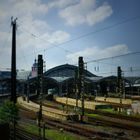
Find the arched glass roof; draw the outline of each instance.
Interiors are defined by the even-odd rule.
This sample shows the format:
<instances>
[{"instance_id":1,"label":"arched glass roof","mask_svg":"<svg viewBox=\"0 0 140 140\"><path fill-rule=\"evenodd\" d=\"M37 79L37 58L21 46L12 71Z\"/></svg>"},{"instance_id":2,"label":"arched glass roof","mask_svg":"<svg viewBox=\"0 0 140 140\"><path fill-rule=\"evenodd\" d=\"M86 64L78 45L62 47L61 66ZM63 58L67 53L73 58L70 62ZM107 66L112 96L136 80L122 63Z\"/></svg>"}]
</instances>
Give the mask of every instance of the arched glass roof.
<instances>
[{"instance_id":1,"label":"arched glass roof","mask_svg":"<svg viewBox=\"0 0 140 140\"><path fill-rule=\"evenodd\" d=\"M67 64L64 64L66 65L61 65L53 68L45 72L44 75L48 77L74 77L75 75L75 71L79 68L76 66L71 65ZM89 77L96 77L96 75L95 75L90 72L85 70L86 76Z\"/></svg>"}]
</instances>

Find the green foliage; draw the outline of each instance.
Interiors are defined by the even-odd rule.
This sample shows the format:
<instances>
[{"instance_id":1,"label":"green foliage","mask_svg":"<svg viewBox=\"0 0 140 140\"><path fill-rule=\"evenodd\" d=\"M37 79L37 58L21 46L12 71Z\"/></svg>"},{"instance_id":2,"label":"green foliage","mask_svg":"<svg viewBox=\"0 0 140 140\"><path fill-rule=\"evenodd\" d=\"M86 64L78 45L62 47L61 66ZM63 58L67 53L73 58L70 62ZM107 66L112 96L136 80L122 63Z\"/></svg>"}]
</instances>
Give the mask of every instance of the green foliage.
<instances>
[{"instance_id":1,"label":"green foliage","mask_svg":"<svg viewBox=\"0 0 140 140\"><path fill-rule=\"evenodd\" d=\"M102 109L98 109L105 112L114 113L115 112L113 108L106 108Z\"/></svg>"},{"instance_id":2,"label":"green foliage","mask_svg":"<svg viewBox=\"0 0 140 140\"><path fill-rule=\"evenodd\" d=\"M49 139L58 140L78 140L76 139L80 140L84 140L84 138L74 135L71 134L66 132L62 132L55 130L50 130L52 129L48 130L47 131L46 136L47 134Z\"/></svg>"},{"instance_id":3,"label":"green foliage","mask_svg":"<svg viewBox=\"0 0 140 140\"><path fill-rule=\"evenodd\" d=\"M99 118L101 116L97 114L85 114L86 116L91 117Z\"/></svg>"},{"instance_id":4,"label":"green foliage","mask_svg":"<svg viewBox=\"0 0 140 140\"><path fill-rule=\"evenodd\" d=\"M46 129L45 132L45 134L46 138L54 140L77 140L77 139L81 140L85 140L85 138L81 137L78 136L64 131L62 132L59 130L50 129ZM26 124L22 124L18 125L20 126L26 130L27 131L33 134L39 135L38 134L38 127L36 125L30 124L24 123Z\"/></svg>"},{"instance_id":5,"label":"green foliage","mask_svg":"<svg viewBox=\"0 0 140 140\"><path fill-rule=\"evenodd\" d=\"M17 105L12 102L8 100L6 100L2 105L0 108L0 122L2 123L6 123L4 122L9 123L15 119L15 121L19 119L18 112L19 112L19 108L18 105Z\"/></svg>"}]
</instances>

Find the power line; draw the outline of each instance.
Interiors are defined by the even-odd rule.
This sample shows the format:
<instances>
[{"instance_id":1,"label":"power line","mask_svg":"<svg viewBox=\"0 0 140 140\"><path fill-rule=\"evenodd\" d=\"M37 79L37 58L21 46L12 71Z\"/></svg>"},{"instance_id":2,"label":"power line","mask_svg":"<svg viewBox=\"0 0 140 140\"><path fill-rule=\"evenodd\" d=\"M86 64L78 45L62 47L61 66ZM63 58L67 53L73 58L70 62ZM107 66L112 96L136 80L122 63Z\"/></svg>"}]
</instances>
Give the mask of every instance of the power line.
<instances>
[{"instance_id":1,"label":"power line","mask_svg":"<svg viewBox=\"0 0 140 140\"><path fill-rule=\"evenodd\" d=\"M65 51L70 53L74 53L70 51L61 47L60 46L67 43L77 40L78 40L85 37L89 36L96 33L102 32L108 29L110 29L123 24L136 20L140 18L140 16L134 16L136 17L128 18L112 25L110 25L106 27L104 27L95 31L90 32L79 36L74 38L67 41L61 42L63 43L55 44L53 43L41 38L38 36L30 32L24 28L22 26L22 29L26 31L28 33L33 37L40 39L52 45L54 46L49 48L44 49L47 50L51 49L55 47L57 47L64 50Z\"/></svg>"},{"instance_id":2,"label":"power line","mask_svg":"<svg viewBox=\"0 0 140 140\"><path fill-rule=\"evenodd\" d=\"M136 20L140 18L140 16L134 16L136 17L129 18L119 22L112 25L107 26L102 28L95 31L90 32L77 37L72 39L59 44L57 46L65 44L73 41L78 40L85 37L89 36L93 34L105 31L105 30L113 28L122 24L123 24Z\"/></svg>"},{"instance_id":3,"label":"power line","mask_svg":"<svg viewBox=\"0 0 140 140\"><path fill-rule=\"evenodd\" d=\"M53 44L55 43L50 42L47 40L39 37L39 35L37 35L28 31L28 30L23 27L19 26L22 28L19 28L23 31L24 31L29 34L34 38L36 38L48 43L51 45L53 45L53 47L47 48L42 50L42 51L51 49L55 47L57 47L65 51L66 52L73 53L75 52L72 52L63 48L64 47L61 47L59 46L73 41L78 40L85 37L96 33L101 32L106 30L117 26L131 21L135 20L140 18L140 16L137 16L132 18L126 19L122 21L106 27L104 27L98 30L94 31L88 33L77 37L72 39L58 44ZM116 56L113 57L103 58L95 60L91 60L86 62L87 63L95 62L104 60L112 58L123 57L121 56L129 55L133 54L140 53L140 52L132 52L134 53L130 53Z\"/></svg>"},{"instance_id":4,"label":"power line","mask_svg":"<svg viewBox=\"0 0 140 140\"><path fill-rule=\"evenodd\" d=\"M108 72L101 72L96 74L101 75L107 74L107 75L115 73L113 74L117 74L117 69L116 71ZM140 68L136 69L133 69L133 72L139 72L140 70ZM125 73L132 72L129 70L124 70L121 72Z\"/></svg>"},{"instance_id":5,"label":"power line","mask_svg":"<svg viewBox=\"0 0 140 140\"><path fill-rule=\"evenodd\" d=\"M50 47L43 50L47 50L58 47L59 48L65 51L66 52L73 53L75 53L71 51L63 48L63 47L58 46L58 45L47 40L39 37L39 36L35 34L30 32L23 27L20 26L22 29L23 30L27 33L31 35L33 37L41 40L45 42L51 44L49 45L53 45L53 47Z\"/></svg>"},{"instance_id":6,"label":"power line","mask_svg":"<svg viewBox=\"0 0 140 140\"><path fill-rule=\"evenodd\" d=\"M9 40L11 33L10 35L11 31L11 27L10 27L8 32L8 36L5 40L0 51L1 54L3 49L6 45L6 44Z\"/></svg>"},{"instance_id":7,"label":"power line","mask_svg":"<svg viewBox=\"0 0 140 140\"><path fill-rule=\"evenodd\" d=\"M133 52L120 55L113 56L109 57L102 58L94 60L91 60L84 63L87 63L97 62L109 59L113 59L116 58L130 55L139 54L140 52L140 51L136 51L138 52Z\"/></svg>"}]
</instances>

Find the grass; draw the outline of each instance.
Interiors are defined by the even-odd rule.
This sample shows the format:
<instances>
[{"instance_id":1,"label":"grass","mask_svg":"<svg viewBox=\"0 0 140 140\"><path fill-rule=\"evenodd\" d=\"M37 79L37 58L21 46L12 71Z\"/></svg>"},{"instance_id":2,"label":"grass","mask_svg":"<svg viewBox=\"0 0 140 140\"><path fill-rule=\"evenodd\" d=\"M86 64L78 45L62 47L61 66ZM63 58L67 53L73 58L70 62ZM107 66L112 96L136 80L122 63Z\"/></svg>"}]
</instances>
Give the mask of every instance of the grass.
<instances>
[{"instance_id":1,"label":"grass","mask_svg":"<svg viewBox=\"0 0 140 140\"><path fill-rule=\"evenodd\" d=\"M76 139L81 140L85 140L85 138L84 137L80 137L77 135L72 134L64 131L62 132L58 130L51 129L47 129L46 128L45 133L46 138L53 140L78 140ZM27 124L21 124L19 125L27 131L33 134L39 135L38 134L38 127L35 125L29 124L25 123Z\"/></svg>"},{"instance_id":2,"label":"grass","mask_svg":"<svg viewBox=\"0 0 140 140\"><path fill-rule=\"evenodd\" d=\"M112 108L108 108L104 109L97 109L104 112L107 112L113 114L118 114L124 116L128 117L126 116L131 117L140 118L140 115L138 114L130 114L129 116L125 110L121 112L117 111L113 111L115 110Z\"/></svg>"},{"instance_id":3,"label":"grass","mask_svg":"<svg viewBox=\"0 0 140 140\"><path fill-rule=\"evenodd\" d=\"M99 118L101 116L97 114L87 114L89 113L85 114L86 116L91 117Z\"/></svg>"},{"instance_id":4,"label":"grass","mask_svg":"<svg viewBox=\"0 0 140 140\"><path fill-rule=\"evenodd\" d=\"M57 130L47 130L47 134L50 139L57 140L75 140L79 139L80 140L84 140L84 138L81 138L75 135L72 135L66 132L61 132Z\"/></svg>"},{"instance_id":5,"label":"grass","mask_svg":"<svg viewBox=\"0 0 140 140\"><path fill-rule=\"evenodd\" d=\"M107 108L103 109L99 109L102 111L109 112L110 113L114 113L115 112L113 108Z\"/></svg>"}]
</instances>

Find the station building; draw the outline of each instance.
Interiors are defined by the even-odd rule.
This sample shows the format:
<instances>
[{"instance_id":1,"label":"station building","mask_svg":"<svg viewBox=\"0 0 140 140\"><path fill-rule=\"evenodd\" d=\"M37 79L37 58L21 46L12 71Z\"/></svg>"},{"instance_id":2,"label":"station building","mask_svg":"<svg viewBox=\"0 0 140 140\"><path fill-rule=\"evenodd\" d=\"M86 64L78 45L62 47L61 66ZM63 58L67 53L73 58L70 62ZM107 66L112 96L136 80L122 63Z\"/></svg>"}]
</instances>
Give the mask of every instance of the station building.
<instances>
[{"instance_id":1,"label":"station building","mask_svg":"<svg viewBox=\"0 0 140 140\"><path fill-rule=\"evenodd\" d=\"M66 64L58 66L57 66L46 71L44 71L43 81L42 88L42 92L46 94L56 94L60 96L63 96L67 94L71 97L75 96L76 88L75 84L76 82L75 78L75 74L78 68L77 66ZM117 78L118 77L114 76L103 77L95 75L87 70L84 70L85 94L92 95L101 95L103 96L108 94L109 93L116 93L117 82ZM30 72L28 71L17 71L17 91L26 94L28 89L29 94L30 93L36 93L37 91L38 86L37 71L37 64L36 59L35 61ZM129 95L140 95L140 77L126 77L124 78L125 84L125 93ZM10 79L11 75L11 71L0 71L0 94L9 92L10 93L11 80Z\"/></svg>"},{"instance_id":2,"label":"station building","mask_svg":"<svg viewBox=\"0 0 140 140\"><path fill-rule=\"evenodd\" d=\"M66 94L73 94L70 96L72 96L76 89L75 86L76 79L75 78L75 74L78 68L79 67L67 64L65 64L53 68L45 72L44 71L43 82L43 92L46 93L52 93L57 94L61 96L65 95ZM85 91L88 93L93 93L96 85L95 82L99 80L103 77L99 77L86 70L84 70L85 76L84 75L85 89L86 87ZM34 89L31 91L30 92L34 93L37 89L32 87L37 87L37 78L35 77L31 77L29 81L30 81L30 89Z\"/></svg>"},{"instance_id":3,"label":"station building","mask_svg":"<svg viewBox=\"0 0 140 140\"><path fill-rule=\"evenodd\" d=\"M65 96L63 95L69 94L69 96L75 96L76 89L75 84L75 74L78 68L77 66L66 64L58 66L57 66L53 68L48 70L49 71L44 72L43 85L43 93L51 94L49 93L57 94L60 96ZM95 75L87 70L84 70L84 74L85 90L86 94L91 95L101 95L103 96L108 94L109 93L116 93L117 91L117 78L118 77L114 76L103 77ZM139 95L140 95L140 77L125 77L124 80L125 93L127 94L134 95L132 94ZM29 81L30 85L30 93L35 93L37 89L37 78L35 74L37 74L36 70L37 70L36 66L37 68L36 60L32 68L31 76Z\"/></svg>"}]
</instances>

